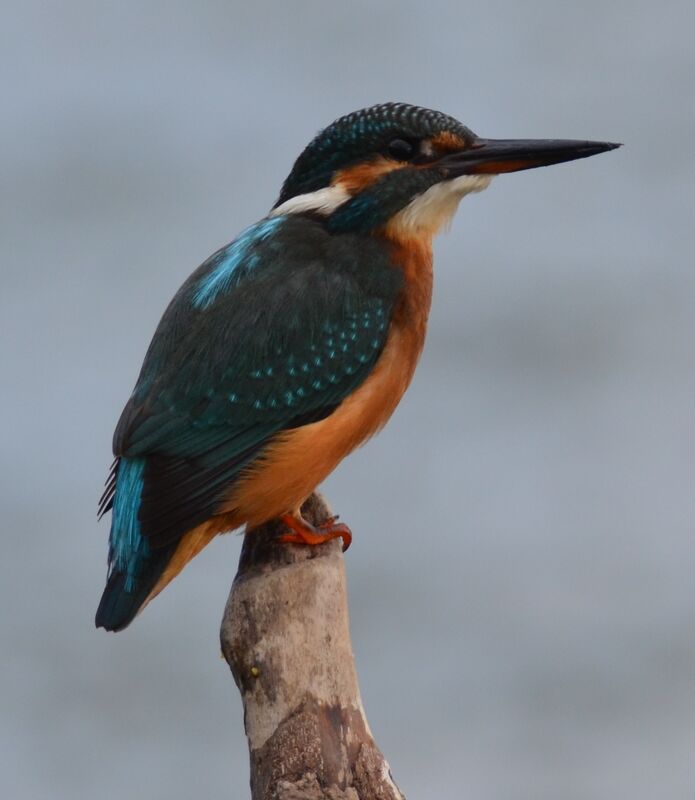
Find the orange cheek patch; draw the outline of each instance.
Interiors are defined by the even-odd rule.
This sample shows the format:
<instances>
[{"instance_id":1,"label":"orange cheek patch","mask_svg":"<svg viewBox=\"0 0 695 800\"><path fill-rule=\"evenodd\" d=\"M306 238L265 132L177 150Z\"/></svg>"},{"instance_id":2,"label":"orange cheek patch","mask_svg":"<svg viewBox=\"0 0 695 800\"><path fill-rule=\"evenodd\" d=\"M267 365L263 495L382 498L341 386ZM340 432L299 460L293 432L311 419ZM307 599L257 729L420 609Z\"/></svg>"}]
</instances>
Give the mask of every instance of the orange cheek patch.
<instances>
[{"instance_id":1,"label":"orange cheek patch","mask_svg":"<svg viewBox=\"0 0 695 800\"><path fill-rule=\"evenodd\" d=\"M331 185L339 185L352 195L358 193L372 184L383 175L403 167L400 163L381 157L375 160L358 164L339 171L334 177Z\"/></svg>"},{"instance_id":2,"label":"orange cheek patch","mask_svg":"<svg viewBox=\"0 0 695 800\"><path fill-rule=\"evenodd\" d=\"M436 135L430 139L430 143L436 152L444 152L459 151L466 148L467 144L465 140L458 136L450 132L443 132Z\"/></svg>"}]
</instances>

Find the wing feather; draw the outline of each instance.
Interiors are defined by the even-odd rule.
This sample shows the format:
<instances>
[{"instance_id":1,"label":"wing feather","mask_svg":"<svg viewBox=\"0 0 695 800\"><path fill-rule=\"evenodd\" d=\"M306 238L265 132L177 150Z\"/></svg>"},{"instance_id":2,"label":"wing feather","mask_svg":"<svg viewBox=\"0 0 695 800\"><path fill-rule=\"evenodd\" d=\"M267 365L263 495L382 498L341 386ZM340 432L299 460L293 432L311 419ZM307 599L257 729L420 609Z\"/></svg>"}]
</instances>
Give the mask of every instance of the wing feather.
<instances>
[{"instance_id":1,"label":"wing feather","mask_svg":"<svg viewBox=\"0 0 695 800\"><path fill-rule=\"evenodd\" d=\"M183 285L168 308L150 345L137 385L113 435L115 456L146 459L138 515L142 535L151 547L165 547L214 513L238 476L279 432L325 418L369 375L384 346L401 278L382 246L351 235L331 236L319 222L298 218L279 219L269 231L266 219L210 258ZM116 462L101 502L102 512L109 509L117 483Z\"/></svg>"}]
</instances>

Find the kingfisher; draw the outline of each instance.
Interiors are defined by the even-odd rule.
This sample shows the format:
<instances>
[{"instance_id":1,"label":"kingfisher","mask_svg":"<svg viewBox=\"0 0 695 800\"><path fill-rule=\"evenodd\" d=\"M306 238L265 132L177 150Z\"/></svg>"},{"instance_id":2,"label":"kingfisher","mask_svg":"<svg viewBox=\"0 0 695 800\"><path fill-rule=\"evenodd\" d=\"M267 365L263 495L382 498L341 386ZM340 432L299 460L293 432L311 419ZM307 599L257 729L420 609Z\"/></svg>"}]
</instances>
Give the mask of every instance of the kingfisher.
<instances>
[{"instance_id":1,"label":"kingfisher","mask_svg":"<svg viewBox=\"0 0 695 800\"><path fill-rule=\"evenodd\" d=\"M111 510L107 583L96 614L96 626L121 631L217 534L279 518L284 526L283 542L314 546L340 536L346 549L352 538L348 527L334 518L317 527L302 518L301 505L345 457L385 426L411 381L424 343L432 293L432 237L450 222L463 196L486 189L494 176L588 157L620 146L614 143L573 140L484 140L450 115L403 103L384 103L343 116L318 133L297 158L270 213L208 258L182 285L164 313L148 349L135 387L113 435L114 460L99 507L99 515Z\"/></svg>"}]
</instances>

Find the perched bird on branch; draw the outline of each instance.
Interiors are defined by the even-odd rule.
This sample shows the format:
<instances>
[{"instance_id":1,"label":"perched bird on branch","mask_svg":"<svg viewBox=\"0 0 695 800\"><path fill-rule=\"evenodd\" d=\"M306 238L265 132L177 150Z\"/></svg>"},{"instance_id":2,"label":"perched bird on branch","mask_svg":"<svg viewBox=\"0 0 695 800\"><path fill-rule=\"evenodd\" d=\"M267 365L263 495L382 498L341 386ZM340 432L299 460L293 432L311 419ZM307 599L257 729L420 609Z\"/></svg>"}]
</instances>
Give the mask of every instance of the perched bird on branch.
<instances>
[{"instance_id":1,"label":"perched bird on branch","mask_svg":"<svg viewBox=\"0 0 695 800\"><path fill-rule=\"evenodd\" d=\"M347 455L386 424L409 384L424 343L432 286L432 238L453 216L462 197L486 188L494 175L579 159L615 148L617 144L581 141L482 139L455 119L439 112L401 103L389 103L347 114L318 134L297 159L270 213L208 259L185 282L167 308L150 345L136 385L117 426L113 442L115 459L100 505L100 514L112 510L107 584L96 615L96 625L111 630L122 630L216 534L280 517L288 530L282 541L315 544L340 536L348 547L350 529L332 519L317 529L301 518L301 504Z\"/></svg>"}]
</instances>

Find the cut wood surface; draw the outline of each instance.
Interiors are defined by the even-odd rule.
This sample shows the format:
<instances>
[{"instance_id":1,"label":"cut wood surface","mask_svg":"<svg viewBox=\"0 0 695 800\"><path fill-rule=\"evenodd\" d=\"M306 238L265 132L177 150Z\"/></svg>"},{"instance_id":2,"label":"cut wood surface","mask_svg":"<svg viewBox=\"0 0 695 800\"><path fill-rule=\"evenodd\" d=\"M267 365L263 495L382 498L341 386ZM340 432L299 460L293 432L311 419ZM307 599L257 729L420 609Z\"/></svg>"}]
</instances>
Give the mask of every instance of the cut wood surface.
<instances>
[{"instance_id":1,"label":"cut wood surface","mask_svg":"<svg viewBox=\"0 0 695 800\"><path fill-rule=\"evenodd\" d=\"M227 602L221 628L222 649L243 699L245 728L250 750L252 800L405 800L391 777L389 766L372 737L362 705L350 639L345 572L340 538L315 547L277 543L282 524L273 522L246 533L238 571ZM318 525L331 515L321 496L314 494L302 511L308 521Z\"/></svg>"}]
</instances>

